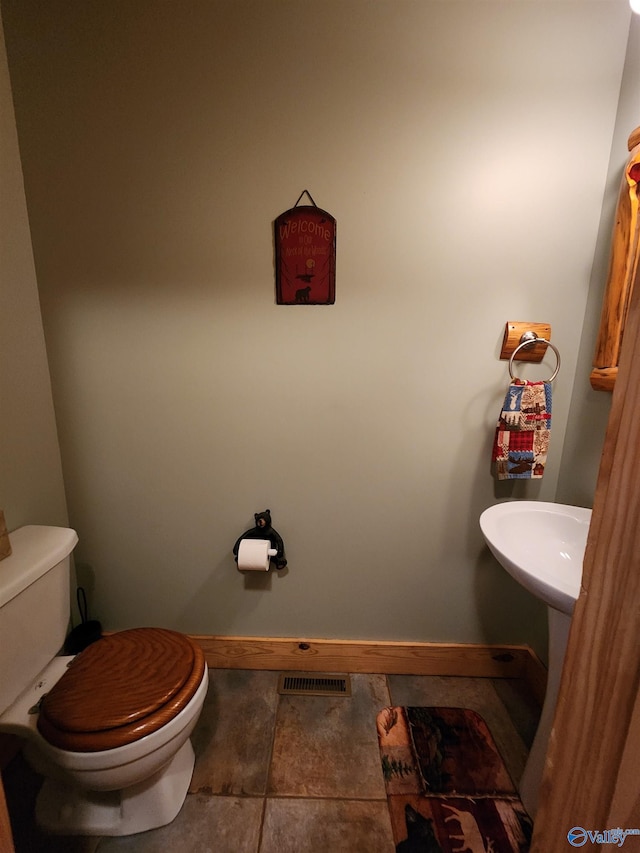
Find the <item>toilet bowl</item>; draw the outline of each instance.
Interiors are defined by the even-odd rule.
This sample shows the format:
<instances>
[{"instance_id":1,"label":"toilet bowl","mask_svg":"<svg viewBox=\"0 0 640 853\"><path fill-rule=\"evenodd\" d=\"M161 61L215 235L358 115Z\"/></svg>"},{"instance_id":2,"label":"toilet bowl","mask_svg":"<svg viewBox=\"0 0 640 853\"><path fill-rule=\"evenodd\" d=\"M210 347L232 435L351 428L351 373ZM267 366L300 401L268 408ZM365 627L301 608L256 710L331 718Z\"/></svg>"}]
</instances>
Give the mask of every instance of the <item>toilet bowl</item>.
<instances>
[{"instance_id":1,"label":"toilet bowl","mask_svg":"<svg viewBox=\"0 0 640 853\"><path fill-rule=\"evenodd\" d=\"M49 832L88 835L129 835L164 825L177 817L186 795L195 763L190 739L204 702L209 680L203 652L197 644L181 633L159 628L138 628L107 635L75 656L52 656L0 716L0 730L22 736L26 741L25 754L30 764L46 778L36 802L36 821ZM0 663L14 692L19 677L14 666L8 665L5 628L15 623L16 601L26 594L34 605L37 579L16 593L15 565L8 564L9 585L4 570L0 584ZM54 531L73 532L58 528L23 528L11 535L13 554L2 563L23 557L32 564L35 552L59 538ZM44 573L68 578L68 559L75 533L66 558L53 557L57 562ZM47 655L42 648L27 656L30 663ZM39 622L30 611L29 622L38 630ZM6 699L0 687L0 710L6 705ZM42 646L45 640L35 640L31 645ZM47 623L47 614L43 612L42 624ZM53 562L40 559L40 565Z\"/></svg>"}]
</instances>

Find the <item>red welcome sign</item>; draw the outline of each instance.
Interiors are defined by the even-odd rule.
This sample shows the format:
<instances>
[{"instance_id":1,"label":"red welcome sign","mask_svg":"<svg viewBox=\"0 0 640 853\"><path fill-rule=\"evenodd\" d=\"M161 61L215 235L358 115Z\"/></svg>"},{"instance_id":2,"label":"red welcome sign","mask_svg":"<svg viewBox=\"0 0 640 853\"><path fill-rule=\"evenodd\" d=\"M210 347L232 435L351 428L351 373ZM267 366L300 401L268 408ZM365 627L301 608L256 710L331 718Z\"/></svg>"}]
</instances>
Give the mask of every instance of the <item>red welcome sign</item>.
<instances>
[{"instance_id":1,"label":"red welcome sign","mask_svg":"<svg viewBox=\"0 0 640 853\"><path fill-rule=\"evenodd\" d=\"M332 215L314 205L312 206L296 206L280 215L275 222L276 304L290 305L298 304L333 304L335 299L336 221Z\"/></svg>"}]
</instances>

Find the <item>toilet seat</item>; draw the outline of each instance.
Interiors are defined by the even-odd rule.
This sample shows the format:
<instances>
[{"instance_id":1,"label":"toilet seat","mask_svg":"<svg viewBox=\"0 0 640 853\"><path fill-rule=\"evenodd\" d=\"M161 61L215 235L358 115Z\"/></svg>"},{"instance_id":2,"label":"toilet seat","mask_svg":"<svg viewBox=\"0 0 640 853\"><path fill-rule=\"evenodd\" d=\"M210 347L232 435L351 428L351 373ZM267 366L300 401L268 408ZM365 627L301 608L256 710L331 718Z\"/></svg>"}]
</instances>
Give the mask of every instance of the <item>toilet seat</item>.
<instances>
[{"instance_id":1,"label":"toilet seat","mask_svg":"<svg viewBox=\"0 0 640 853\"><path fill-rule=\"evenodd\" d=\"M111 749L131 743L159 729L180 712L193 697L203 677L205 662L203 650L187 636L167 629L139 628L119 632L103 638L92 644L74 658L67 671L42 700L37 726L42 736L52 745L65 750L79 752L94 752Z\"/></svg>"}]
</instances>

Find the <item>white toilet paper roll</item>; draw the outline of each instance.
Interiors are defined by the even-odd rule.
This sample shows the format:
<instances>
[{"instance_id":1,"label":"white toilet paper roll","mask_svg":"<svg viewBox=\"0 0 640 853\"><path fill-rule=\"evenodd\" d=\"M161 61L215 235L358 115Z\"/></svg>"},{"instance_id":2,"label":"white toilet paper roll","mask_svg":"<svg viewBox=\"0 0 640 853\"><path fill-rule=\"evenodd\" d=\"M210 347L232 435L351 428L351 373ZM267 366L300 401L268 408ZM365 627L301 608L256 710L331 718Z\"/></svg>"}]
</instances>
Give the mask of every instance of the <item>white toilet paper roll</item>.
<instances>
[{"instance_id":1,"label":"white toilet paper roll","mask_svg":"<svg viewBox=\"0 0 640 853\"><path fill-rule=\"evenodd\" d=\"M238 553L237 568L241 571L268 571L270 566L270 557L277 553L276 549L273 549L269 540L253 539L242 539L239 546Z\"/></svg>"}]
</instances>

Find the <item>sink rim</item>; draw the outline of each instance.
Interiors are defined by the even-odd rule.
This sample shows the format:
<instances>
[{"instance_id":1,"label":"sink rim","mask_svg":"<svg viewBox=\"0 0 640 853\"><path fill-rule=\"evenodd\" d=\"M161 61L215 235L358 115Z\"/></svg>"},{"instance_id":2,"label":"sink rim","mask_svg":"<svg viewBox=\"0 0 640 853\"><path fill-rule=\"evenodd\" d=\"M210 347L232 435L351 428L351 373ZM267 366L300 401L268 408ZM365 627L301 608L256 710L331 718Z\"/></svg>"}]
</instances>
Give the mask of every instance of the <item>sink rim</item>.
<instances>
[{"instance_id":1,"label":"sink rim","mask_svg":"<svg viewBox=\"0 0 640 853\"><path fill-rule=\"evenodd\" d=\"M585 544L587 538L592 509L554 502L513 500L496 503L484 510L480 517L480 526L487 545L498 561L509 574L526 589L549 606L571 616L580 590L580 581L583 573L581 565L577 586L575 580L575 574L555 575L546 568L521 559L519 563L514 555L508 553L508 548L503 535L501 540L498 524L508 518L523 514L540 513L563 517L569 517L585 527Z\"/></svg>"}]
</instances>

